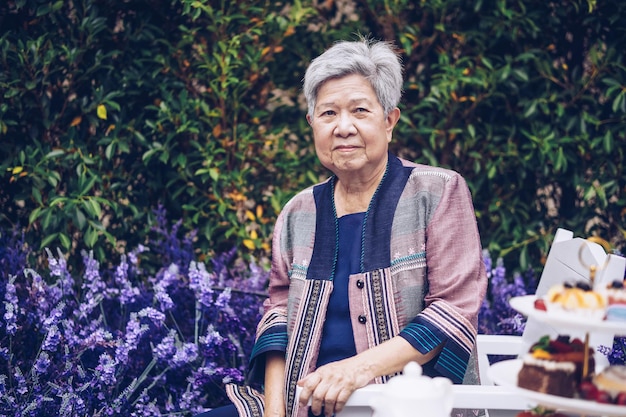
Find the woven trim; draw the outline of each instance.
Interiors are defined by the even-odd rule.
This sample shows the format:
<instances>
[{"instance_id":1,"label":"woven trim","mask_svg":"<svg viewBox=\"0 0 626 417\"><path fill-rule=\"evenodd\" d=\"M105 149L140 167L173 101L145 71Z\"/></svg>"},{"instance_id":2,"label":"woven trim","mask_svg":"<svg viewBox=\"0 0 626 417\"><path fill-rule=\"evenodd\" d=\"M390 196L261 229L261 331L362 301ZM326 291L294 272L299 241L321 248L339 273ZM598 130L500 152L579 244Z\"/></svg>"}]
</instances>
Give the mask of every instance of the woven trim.
<instances>
[{"instance_id":1,"label":"woven trim","mask_svg":"<svg viewBox=\"0 0 626 417\"><path fill-rule=\"evenodd\" d=\"M227 384L225 388L228 396L237 410L240 417L263 417L264 413L264 395L247 386L238 386L234 384Z\"/></svg>"},{"instance_id":2,"label":"woven trim","mask_svg":"<svg viewBox=\"0 0 626 417\"><path fill-rule=\"evenodd\" d=\"M420 268L424 268L427 266L426 259L426 251L422 251L417 253L401 257L394 259L391 263L391 273L396 274L403 271L412 270Z\"/></svg>"},{"instance_id":3,"label":"woven trim","mask_svg":"<svg viewBox=\"0 0 626 417\"><path fill-rule=\"evenodd\" d=\"M445 172L434 170L425 170L413 169L411 174L410 177L411 178L419 176L434 176L442 178L446 180L446 181L451 180L452 176Z\"/></svg>"},{"instance_id":4,"label":"woven trim","mask_svg":"<svg viewBox=\"0 0 626 417\"><path fill-rule=\"evenodd\" d=\"M392 338L399 333L398 322L394 298L392 280L387 269L382 269L369 272L365 274L365 285L364 289L367 293L367 304L366 309L368 320L368 330L367 332L370 346L378 345ZM376 378L376 382L381 383L386 382L391 376L382 376Z\"/></svg>"},{"instance_id":5,"label":"woven trim","mask_svg":"<svg viewBox=\"0 0 626 417\"><path fill-rule=\"evenodd\" d=\"M287 351L286 366L288 372L286 382L286 407L289 415L298 416L299 403L295 398L297 381L306 375L311 367L312 359L316 355L321 337L326 310L332 289L332 282L327 280L308 279L305 282L293 332L298 337L291 337Z\"/></svg>"}]
</instances>

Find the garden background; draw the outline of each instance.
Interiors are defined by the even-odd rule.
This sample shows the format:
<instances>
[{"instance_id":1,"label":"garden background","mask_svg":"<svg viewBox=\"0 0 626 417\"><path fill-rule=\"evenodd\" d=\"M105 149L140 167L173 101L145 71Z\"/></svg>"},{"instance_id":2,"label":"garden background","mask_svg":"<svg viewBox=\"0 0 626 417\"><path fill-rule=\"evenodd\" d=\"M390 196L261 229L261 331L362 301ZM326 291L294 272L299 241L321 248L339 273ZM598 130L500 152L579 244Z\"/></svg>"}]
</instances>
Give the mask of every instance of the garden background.
<instances>
[{"instance_id":1,"label":"garden background","mask_svg":"<svg viewBox=\"0 0 626 417\"><path fill-rule=\"evenodd\" d=\"M356 39L358 33L396 43L406 70L401 121L395 131L391 150L412 161L453 168L466 178L472 192L491 283L481 326L483 332L518 333L524 324L506 308L506 296L531 291L557 227L565 227L580 236L599 235L623 252L626 240L626 179L623 154L626 147L626 2L619 0L426 0L224 1L192 0L7 0L0 4L0 354L0 415L181 415L223 403L223 382L241 381L266 283L272 225L283 204L297 191L328 176L316 160L300 88L308 62L338 39Z\"/></svg>"}]
</instances>

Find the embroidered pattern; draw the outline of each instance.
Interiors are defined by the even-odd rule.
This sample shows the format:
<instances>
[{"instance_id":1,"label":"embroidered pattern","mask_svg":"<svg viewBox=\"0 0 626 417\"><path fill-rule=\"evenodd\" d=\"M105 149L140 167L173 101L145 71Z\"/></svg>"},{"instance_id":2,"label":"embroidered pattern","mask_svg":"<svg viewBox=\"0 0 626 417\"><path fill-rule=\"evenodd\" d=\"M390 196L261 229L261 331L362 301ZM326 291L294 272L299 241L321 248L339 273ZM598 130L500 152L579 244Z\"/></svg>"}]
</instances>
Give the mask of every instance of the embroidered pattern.
<instances>
[{"instance_id":1,"label":"embroidered pattern","mask_svg":"<svg viewBox=\"0 0 626 417\"><path fill-rule=\"evenodd\" d=\"M411 178L418 176L436 176L442 178L447 181L451 179L451 176L445 172L433 170L422 170L414 169L411 174L410 177Z\"/></svg>"},{"instance_id":2,"label":"embroidered pattern","mask_svg":"<svg viewBox=\"0 0 626 417\"><path fill-rule=\"evenodd\" d=\"M421 252L410 254L406 256L401 256L396 258L392 260L391 265L391 273L394 274L403 271L426 267L426 251L421 251Z\"/></svg>"},{"instance_id":3,"label":"embroidered pattern","mask_svg":"<svg viewBox=\"0 0 626 417\"><path fill-rule=\"evenodd\" d=\"M291 280L292 279L294 279L305 280L307 275L308 268L306 266L294 264L293 263L292 268L289 272Z\"/></svg>"},{"instance_id":4,"label":"embroidered pattern","mask_svg":"<svg viewBox=\"0 0 626 417\"><path fill-rule=\"evenodd\" d=\"M263 417L264 413L264 399L263 395L246 386L239 386L232 384L227 384L226 389L227 393L235 406L239 415L253 417Z\"/></svg>"},{"instance_id":5,"label":"embroidered pattern","mask_svg":"<svg viewBox=\"0 0 626 417\"><path fill-rule=\"evenodd\" d=\"M370 339L370 346L375 346L394 337L399 332L391 278L387 276L388 270L375 270L365 276L367 283L366 287L368 294L367 300L368 315L370 319L370 328L367 335ZM376 378L377 382L386 382L390 376L384 376Z\"/></svg>"},{"instance_id":6,"label":"embroidered pattern","mask_svg":"<svg viewBox=\"0 0 626 417\"><path fill-rule=\"evenodd\" d=\"M306 282L295 325L294 333L299 337L292 337L289 343L287 362L287 368L289 372L287 376L286 387L287 396L286 403L289 414L296 417L299 405L295 398L296 386L297 381L308 371L313 354L317 350L321 333L325 311L331 291L332 285L331 281L308 279Z\"/></svg>"}]
</instances>

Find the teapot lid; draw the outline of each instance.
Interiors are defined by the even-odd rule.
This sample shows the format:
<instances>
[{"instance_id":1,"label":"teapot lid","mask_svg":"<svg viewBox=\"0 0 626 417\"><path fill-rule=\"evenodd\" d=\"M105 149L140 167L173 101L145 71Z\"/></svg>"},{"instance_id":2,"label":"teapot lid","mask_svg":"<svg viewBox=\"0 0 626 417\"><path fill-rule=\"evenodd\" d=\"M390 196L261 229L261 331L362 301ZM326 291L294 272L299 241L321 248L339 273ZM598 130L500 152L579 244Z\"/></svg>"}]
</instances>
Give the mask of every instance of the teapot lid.
<instances>
[{"instance_id":1,"label":"teapot lid","mask_svg":"<svg viewBox=\"0 0 626 417\"><path fill-rule=\"evenodd\" d=\"M440 379L444 378L431 378L422 374L422 368L417 362L410 362L405 365L402 375L398 375L391 378L386 385L385 391L396 397L418 397L441 396L445 394L441 391Z\"/></svg>"}]
</instances>

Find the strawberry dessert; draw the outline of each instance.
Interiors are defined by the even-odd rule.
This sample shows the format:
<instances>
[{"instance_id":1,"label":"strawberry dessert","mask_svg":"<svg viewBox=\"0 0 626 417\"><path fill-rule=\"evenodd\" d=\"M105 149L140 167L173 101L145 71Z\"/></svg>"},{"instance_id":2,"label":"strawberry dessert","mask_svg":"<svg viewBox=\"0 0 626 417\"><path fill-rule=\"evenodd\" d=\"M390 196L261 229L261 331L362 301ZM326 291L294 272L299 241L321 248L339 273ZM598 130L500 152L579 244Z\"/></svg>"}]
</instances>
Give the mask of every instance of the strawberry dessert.
<instances>
[{"instance_id":1,"label":"strawberry dessert","mask_svg":"<svg viewBox=\"0 0 626 417\"><path fill-rule=\"evenodd\" d=\"M552 341L549 336L543 336L538 342L534 344L523 358L523 364L518 376L518 387L548 394L571 398L575 396L578 387L582 379L585 356L584 349L584 343L579 339L570 340L570 336L559 336ZM588 375L593 374L594 368L593 349L588 349Z\"/></svg>"}]
</instances>

